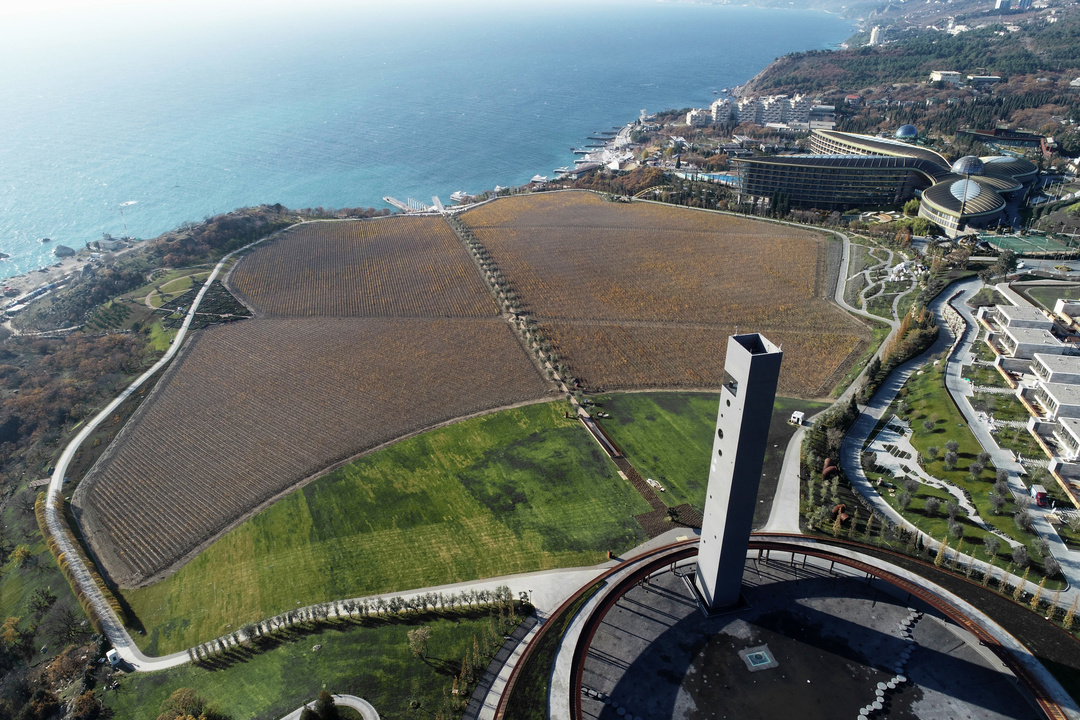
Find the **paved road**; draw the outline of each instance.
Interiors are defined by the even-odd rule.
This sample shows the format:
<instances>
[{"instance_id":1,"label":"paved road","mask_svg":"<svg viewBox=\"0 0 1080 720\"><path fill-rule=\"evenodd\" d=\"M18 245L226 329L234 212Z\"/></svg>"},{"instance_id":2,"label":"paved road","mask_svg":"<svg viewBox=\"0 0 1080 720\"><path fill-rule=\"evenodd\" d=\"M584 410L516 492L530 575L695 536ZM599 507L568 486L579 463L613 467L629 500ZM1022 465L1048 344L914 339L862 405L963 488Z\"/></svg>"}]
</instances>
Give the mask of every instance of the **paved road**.
<instances>
[{"instance_id":1,"label":"paved road","mask_svg":"<svg viewBox=\"0 0 1080 720\"><path fill-rule=\"evenodd\" d=\"M797 431L788 444L769 518L761 530L765 532L800 532L800 466L801 446L805 433L804 428ZM887 323L891 328L889 336L882 342L874 356L879 358L889 339L899 326L898 319L888 320L848 304L845 297L852 244L847 234L831 231L843 241L843 252L838 274L838 280L833 299L839 305L850 313L876 321ZM860 387L865 376L865 367L863 372L845 389L831 407L836 407L847 404ZM809 418L811 424L815 418Z\"/></svg>"},{"instance_id":2,"label":"paved road","mask_svg":"<svg viewBox=\"0 0 1080 720\"><path fill-rule=\"evenodd\" d=\"M348 707L356 709L361 715L364 720L379 720L379 715L372 705L363 699L352 695L333 694L335 705ZM281 720L299 720L302 711L307 707L315 705L313 701L284 716Z\"/></svg>"}]
</instances>

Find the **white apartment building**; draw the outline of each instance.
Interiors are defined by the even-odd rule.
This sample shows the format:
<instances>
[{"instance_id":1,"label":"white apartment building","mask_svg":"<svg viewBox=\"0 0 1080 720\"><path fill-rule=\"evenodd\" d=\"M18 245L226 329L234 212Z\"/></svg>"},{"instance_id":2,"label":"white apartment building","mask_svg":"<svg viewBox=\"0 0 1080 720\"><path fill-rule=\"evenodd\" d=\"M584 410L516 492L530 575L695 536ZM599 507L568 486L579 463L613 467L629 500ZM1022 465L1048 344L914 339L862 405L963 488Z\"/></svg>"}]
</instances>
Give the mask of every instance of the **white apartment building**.
<instances>
[{"instance_id":1,"label":"white apartment building","mask_svg":"<svg viewBox=\"0 0 1080 720\"><path fill-rule=\"evenodd\" d=\"M713 102L710 108L713 123L722 123L729 122L732 118L734 106L730 99L722 98Z\"/></svg>"},{"instance_id":2,"label":"white apartment building","mask_svg":"<svg viewBox=\"0 0 1080 720\"><path fill-rule=\"evenodd\" d=\"M706 127L712 120L712 113L702 109L692 109L687 114L686 123L693 127Z\"/></svg>"},{"instance_id":3,"label":"white apartment building","mask_svg":"<svg viewBox=\"0 0 1080 720\"><path fill-rule=\"evenodd\" d=\"M803 95L798 94L791 97L785 95L763 96L755 98L742 98L731 109L731 116L739 123L751 123L762 126L772 123L797 124L805 124L809 122L812 105L810 99ZM717 103L714 103L714 121L721 122L717 118L719 114L725 112L725 107L717 108Z\"/></svg>"},{"instance_id":4,"label":"white apartment building","mask_svg":"<svg viewBox=\"0 0 1080 720\"><path fill-rule=\"evenodd\" d=\"M932 71L930 75L930 82L941 82L955 85L962 84L964 77L962 73L955 71Z\"/></svg>"}]
</instances>

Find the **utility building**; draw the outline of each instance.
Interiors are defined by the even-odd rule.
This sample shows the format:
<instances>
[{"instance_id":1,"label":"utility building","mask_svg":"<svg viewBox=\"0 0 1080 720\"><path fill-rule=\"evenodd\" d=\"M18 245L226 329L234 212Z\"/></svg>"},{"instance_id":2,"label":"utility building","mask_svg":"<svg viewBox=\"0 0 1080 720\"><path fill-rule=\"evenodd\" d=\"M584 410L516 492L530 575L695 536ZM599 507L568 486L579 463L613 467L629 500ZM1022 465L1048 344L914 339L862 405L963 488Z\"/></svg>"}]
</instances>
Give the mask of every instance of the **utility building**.
<instances>
[{"instance_id":1,"label":"utility building","mask_svg":"<svg viewBox=\"0 0 1080 720\"><path fill-rule=\"evenodd\" d=\"M710 611L734 606L738 601L772 414L782 356L782 351L759 333L729 336L725 362L725 379L721 392L701 534L695 583L706 609Z\"/></svg>"}]
</instances>

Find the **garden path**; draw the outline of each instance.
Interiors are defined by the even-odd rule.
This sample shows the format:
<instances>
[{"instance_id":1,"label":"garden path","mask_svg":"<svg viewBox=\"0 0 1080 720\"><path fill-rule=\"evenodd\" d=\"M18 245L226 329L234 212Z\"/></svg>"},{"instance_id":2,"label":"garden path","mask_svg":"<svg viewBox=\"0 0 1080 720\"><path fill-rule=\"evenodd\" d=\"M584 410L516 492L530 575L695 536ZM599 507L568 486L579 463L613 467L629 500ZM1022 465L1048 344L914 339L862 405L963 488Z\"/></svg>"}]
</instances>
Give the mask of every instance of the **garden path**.
<instances>
[{"instance_id":1,"label":"garden path","mask_svg":"<svg viewBox=\"0 0 1080 720\"><path fill-rule=\"evenodd\" d=\"M372 705L365 700L361 698L351 695L333 694L335 705L353 708L358 711L364 720L379 720L379 715ZM299 720L303 710L308 707L314 705L314 703L308 703L280 719L283 720Z\"/></svg>"}]
</instances>

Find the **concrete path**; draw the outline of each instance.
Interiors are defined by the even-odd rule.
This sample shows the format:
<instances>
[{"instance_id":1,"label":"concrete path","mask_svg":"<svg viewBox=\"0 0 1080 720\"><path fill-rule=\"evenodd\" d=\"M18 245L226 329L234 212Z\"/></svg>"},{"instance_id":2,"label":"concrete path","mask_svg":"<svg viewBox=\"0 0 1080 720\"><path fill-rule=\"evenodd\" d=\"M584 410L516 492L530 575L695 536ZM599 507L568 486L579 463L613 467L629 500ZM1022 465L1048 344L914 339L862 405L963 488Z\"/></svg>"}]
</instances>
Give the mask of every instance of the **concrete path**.
<instances>
[{"instance_id":1,"label":"concrete path","mask_svg":"<svg viewBox=\"0 0 1080 720\"><path fill-rule=\"evenodd\" d=\"M171 361L182 345L202 299L226 262L239 253L279 235L291 228L286 228L228 254L216 265L191 306L176 336L165 354L148 370L137 379L84 426L82 430L68 443L57 462L46 494L45 515L48 529L68 563L70 573L100 619L103 632L125 662L137 670L158 670L183 664L189 661L187 651L157 658L149 658L139 650L91 576L90 570L82 561L74 539L63 515L63 485L68 467L82 443L129 397L157 372Z\"/></svg>"},{"instance_id":2,"label":"concrete path","mask_svg":"<svg viewBox=\"0 0 1080 720\"><path fill-rule=\"evenodd\" d=\"M787 447L769 518L760 531L766 532L800 532L801 446L806 430L805 426L794 434ZM889 339L899 326L897 319L888 320L848 304L845 299L846 285L849 279L848 272L850 265L852 242L846 234L835 231L828 231L842 239L843 249L837 283L833 298L836 303L848 312L874 321L888 324L891 329L889 336L884 340L873 357L879 358ZM831 407L846 405L861 386L866 373L865 368L836 399ZM811 424L816 416L808 420Z\"/></svg>"},{"instance_id":3,"label":"concrete path","mask_svg":"<svg viewBox=\"0 0 1080 720\"><path fill-rule=\"evenodd\" d=\"M353 708L359 712L364 720L379 720L379 715L372 705L363 699L352 695L333 694L335 705ZM281 720L299 720L303 710L308 707L314 707L314 701L313 701L282 717Z\"/></svg>"},{"instance_id":4,"label":"concrete path","mask_svg":"<svg viewBox=\"0 0 1080 720\"><path fill-rule=\"evenodd\" d=\"M946 386L979 441L991 456L996 467L1006 469L1010 474L1010 486L1016 494L1026 492L1017 475L1022 469L1009 452L998 447L963 395L965 383L960 375L961 360L967 356L971 343L977 332L970 311L964 303L981 288L982 284L978 279L969 279L955 284L942 292L929 306L939 325L939 337L927 351L897 368L886 380L845 436L840 455L840 462L853 486L871 505L878 514L888 518L891 523L918 533L934 546L939 545L905 519L882 498L866 477L861 466L861 451L874 428L909 377L935 355L944 354L958 339L958 349L955 356L961 359L946 364ZM1051 542L1051 551L1062 566L1062 571L1070 587L1060 593L1059 602L1067 607L1080 592L1076 587L1080 576L1080 554L1070 552L1046 521L1041 512L1035 515L1037 531ZM942 311L950 296L960 290L953 306L969 321L957 340L943 319ZM973 561L980 572L986 571L987 563L972 559L965 555L964 562ZM1038 586L1029 581L1026 587L1027 593L1033 593ZM1013 576L1013 586L1020 581Z\"/></svg>"}]
</instances>

